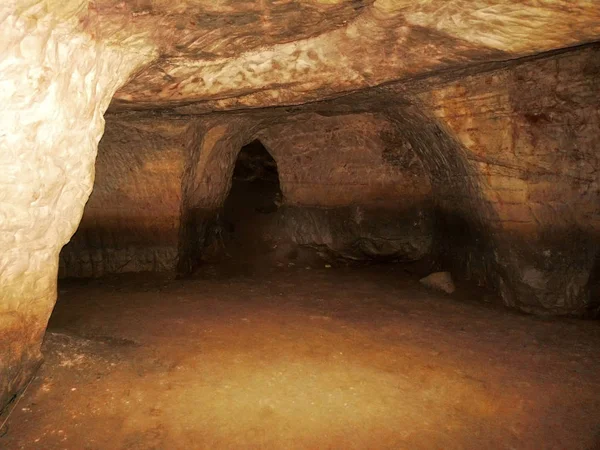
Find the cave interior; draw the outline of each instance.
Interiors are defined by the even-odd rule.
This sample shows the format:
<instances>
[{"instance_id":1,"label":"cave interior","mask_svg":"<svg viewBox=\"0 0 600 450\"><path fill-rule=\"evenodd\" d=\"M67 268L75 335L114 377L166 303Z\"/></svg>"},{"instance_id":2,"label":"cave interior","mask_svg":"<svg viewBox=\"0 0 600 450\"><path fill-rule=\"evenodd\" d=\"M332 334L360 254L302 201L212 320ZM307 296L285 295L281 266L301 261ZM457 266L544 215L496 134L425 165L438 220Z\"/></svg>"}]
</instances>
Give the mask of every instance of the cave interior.
<instances>
[{"instance_id":1,"label":"cave interior","mask_svg":"<svg viewBox=\"0 0 600 450\"><path fill-rule=\"evenodd\" d=\"M258 2L69 1L63 2L20 1L0 8L0 70L6 75L0 133L0 447L9 449L250 448L564 448L591 449L600 444L600 324L600 8L586 1L522 2L442 2L285 0Z\"/></svg>"}]
</instances>

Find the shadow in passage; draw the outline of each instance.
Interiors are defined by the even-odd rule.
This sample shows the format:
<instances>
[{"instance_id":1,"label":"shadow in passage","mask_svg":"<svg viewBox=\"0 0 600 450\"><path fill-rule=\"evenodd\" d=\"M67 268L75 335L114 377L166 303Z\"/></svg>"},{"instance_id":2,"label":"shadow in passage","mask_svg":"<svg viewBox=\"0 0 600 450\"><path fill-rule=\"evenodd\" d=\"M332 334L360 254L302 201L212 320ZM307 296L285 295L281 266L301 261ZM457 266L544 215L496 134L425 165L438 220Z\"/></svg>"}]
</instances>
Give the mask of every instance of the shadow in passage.
<instances>
[{"instance_id":1,"label":"shadow in passage","mask_svg":"<svg viewBox=\"0 0 600 450\"><path fill-rule=\"evenodd\" d=\"M281 200L281 191L278 171L276 162L259 140L255 140L241 149L233 173L231 189L223 207L215 234L213 243L235 263L249 265L257 262L272 251L275 245L278 226L278 217L277 213Z\"/></svg>"}]
</instances>

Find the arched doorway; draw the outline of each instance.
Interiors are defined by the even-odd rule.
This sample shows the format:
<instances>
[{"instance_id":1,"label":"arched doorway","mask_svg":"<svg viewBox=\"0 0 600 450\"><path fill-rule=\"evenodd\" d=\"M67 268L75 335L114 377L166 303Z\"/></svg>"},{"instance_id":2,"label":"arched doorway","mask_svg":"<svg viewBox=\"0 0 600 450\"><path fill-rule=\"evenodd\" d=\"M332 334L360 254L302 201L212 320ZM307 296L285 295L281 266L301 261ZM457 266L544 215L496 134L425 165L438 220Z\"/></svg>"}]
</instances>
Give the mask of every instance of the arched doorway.
<instances>
[{"instance_id":1,"label":"arched doorway","mask_svg":"<svg viewBox=\"0 0 600 450\"><path fill-rule=\"evenodd\" d=\"M277 217L276 213L281 202L281 192L279 176L276 162L268 151L259 140L255 140L241 148L232 175L231 188L223 207L221 218L225 253L232 258L234 262L251 263L269 254L275 245L276 237Z\"/></svg>"}]
</instances>

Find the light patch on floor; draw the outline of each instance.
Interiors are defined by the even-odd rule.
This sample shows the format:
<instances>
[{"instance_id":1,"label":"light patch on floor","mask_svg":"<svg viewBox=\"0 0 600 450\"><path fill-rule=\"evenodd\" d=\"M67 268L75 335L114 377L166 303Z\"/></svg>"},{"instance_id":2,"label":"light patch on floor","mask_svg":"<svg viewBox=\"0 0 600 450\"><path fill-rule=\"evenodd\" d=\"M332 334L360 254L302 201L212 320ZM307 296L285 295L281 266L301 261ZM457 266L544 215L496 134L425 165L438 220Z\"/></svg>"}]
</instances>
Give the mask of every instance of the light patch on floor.
<instances>
[{"instance_id":1,"label":"light patch on floor","mask_svg":"<svg viewBox=\"0 0 600 450\"><path fill-rule=\"evenodd\" d=\"M597 322L539 319L476 302L482 293L459 286L454 296L433 293L398 269L279 270L255 275L216 276L180 281L138 275L64 284L44 347L47 360L11 418L7 434L0 439L0 447L8 449L349 449L594 448L600 441L599 327Z\"/></svg>"}]
</instances>

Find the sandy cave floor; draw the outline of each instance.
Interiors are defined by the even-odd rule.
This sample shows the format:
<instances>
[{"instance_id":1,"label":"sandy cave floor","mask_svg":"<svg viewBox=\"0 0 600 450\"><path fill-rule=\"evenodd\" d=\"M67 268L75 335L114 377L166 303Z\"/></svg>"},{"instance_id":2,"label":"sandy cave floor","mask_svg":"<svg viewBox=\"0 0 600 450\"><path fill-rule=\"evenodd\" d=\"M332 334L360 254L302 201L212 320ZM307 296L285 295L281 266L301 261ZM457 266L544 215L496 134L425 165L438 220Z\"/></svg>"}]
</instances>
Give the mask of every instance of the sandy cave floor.
<instances>
[{"instance_id":1,"label":"sandy cave floor","mask_svg":"<svg viewBox=\"0 0 600 450\"><path fill-rule=\"evenodd\" d=\"M121 276L89 281L63 282L44 346L46 361L9 420L8 432L0 439L1 449L396 449L600 449L600 323L536 318L515 313L494 305L476 302L483 293L462 287L451 297L424 290L415 279L392 266L381 269L276 270L254 275L210 274L191 280L171 280L155 275Z\"/></svg>"}]
</instances>

